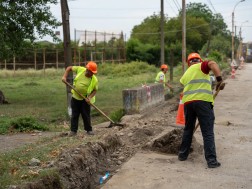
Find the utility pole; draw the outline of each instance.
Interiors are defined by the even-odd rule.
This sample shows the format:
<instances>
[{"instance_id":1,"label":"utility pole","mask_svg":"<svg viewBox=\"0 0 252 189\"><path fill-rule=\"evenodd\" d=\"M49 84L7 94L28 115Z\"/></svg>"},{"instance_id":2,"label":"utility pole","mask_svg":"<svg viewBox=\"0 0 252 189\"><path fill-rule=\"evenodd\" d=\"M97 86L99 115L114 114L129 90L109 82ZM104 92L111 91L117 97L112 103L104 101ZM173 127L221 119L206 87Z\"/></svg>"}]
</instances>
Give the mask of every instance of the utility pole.
<instances>
[{"instance_id":1,"label":"utility pole","mask_svg":"<svg viewBox=\"0 0 252 189\"><path fill-rule=\"evenodd\" d=\"M65 68L69 67L67 66L72 66L72 60L71 47L70 34L69 19L70 11L69 13L69 8L67 2L67 0L61 0L61 6L62 18L63 28L63 32L64 40L63 38L64 44L64 54ZM72 99L71 88L67 86L66 87L67 97L68 113L70 117L71 115L71 97ZM71 84L72 86L73 81L73 77L72 72L70 72L67 78L67 82Z\"/></svg>"},{"instance_id":2,"label":"utility pole","mask_svg":"<svg viewBox=\"0 0 252 189\"><path fill-rule=\"evenodd\" d=\"M186 56L186 15L185 0L182 0L182 71L184 74L185 70Z\"/></svg>"},{"instance_id":3,"label":"utility pole","mask_svg":"<svg viewBox=\"0 0 252 189\"><path fill-rule=\"evenodd\" d=\"M159 63L163 64L165 63L165 59L164 46L164 4L163 0L161 0L161 14L160 12L161 16L160 26L161 30L161 57L160 61L162 61Z\"/></svg>"},{"instance_id":4,"label":"utility pole","mask_svg":"<svg viewBox=\"0 0 252 189\"><path fill-rule=\"evenodd\" d=\"M232 64L233 62L235 57L234 54L234 13L236 6L240 3L246 1L244 0L239 0L235 5L233 10L232 13Z\"/></svg>"}]
</instances>

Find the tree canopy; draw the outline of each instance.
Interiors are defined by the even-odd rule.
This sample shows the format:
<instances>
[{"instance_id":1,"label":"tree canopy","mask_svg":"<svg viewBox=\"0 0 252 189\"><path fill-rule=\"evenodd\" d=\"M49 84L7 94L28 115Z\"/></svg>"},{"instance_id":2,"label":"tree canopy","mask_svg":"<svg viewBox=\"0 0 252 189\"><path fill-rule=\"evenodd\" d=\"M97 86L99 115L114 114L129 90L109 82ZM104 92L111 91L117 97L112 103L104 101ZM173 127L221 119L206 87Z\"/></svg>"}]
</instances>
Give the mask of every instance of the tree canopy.
<instances>
[{"instance_id":1,"label":"tree canopy","mask_svg":"<svg viewBox=\"0 0 252 189\"><path fill-rule=\"evenodd\" d=\"M221 14L215 14L210 10L206 4L198 3L189 3L186 7L186 44L187 54L193 51L196 52L200 52L204 46L204 50L202 56L207 55L211 50L218 50L212 47L216 43L216 39L219 39L223 36L222 40L223 39L227 39L230 35L227 29L227 27ZM160 49L160 39L161 35L160 30L160 14L154 14L144 19L142 23L134 27L132 31L131 39L137 39L129 43L130 50L134 49L134 58L139 57L136 49L147 47L150 47L147 49L153 49L155 47L156 50ZM182 37L182 12L180 11L178 16L173 18L169 18L165 15L164 23L165 45L166 55L172 50L175 55L175 59L180 60L181 55ZM155 53L155 57L151 59L147 62L156 64L160 57L158 53ZM222 51L223 54L228 54L231 49L225 48L225 52ZM211 46L211 40L214 43ZM154 60L157 62L150 62ZM214 37L218 35L218 38ZM140 54L143 54L142 50ZM147 52L153 52L152 50Z\"/></svg>"},{"instance_id":2,"label":"tree canopy","mask_svg":"<svg viewBox=\"0 0 252 189\"><path fill-rule=\"evenodd\" d=\"M0 59L6 58L8 54L18 54L23 48L27 46L28 42L32 42L37 38L35 37L41 38L44 36L49 35L56 39L57 38L53 30L54 29L61 24L52 14L50 11L50 4L56 4L58 0L26 0L1 0L0 9L0 45Z\"/></svg>"}]
</instances>

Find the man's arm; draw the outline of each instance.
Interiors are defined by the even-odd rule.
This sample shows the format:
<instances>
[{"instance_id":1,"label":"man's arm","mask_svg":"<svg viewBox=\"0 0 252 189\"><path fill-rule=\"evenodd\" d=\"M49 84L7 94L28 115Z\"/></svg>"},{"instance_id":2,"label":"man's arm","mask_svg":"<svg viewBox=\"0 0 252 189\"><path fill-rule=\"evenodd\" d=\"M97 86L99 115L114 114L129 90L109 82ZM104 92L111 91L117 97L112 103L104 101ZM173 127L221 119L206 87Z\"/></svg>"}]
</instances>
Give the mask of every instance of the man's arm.
<instances>
[{"instance_id":1,"label":"man's arm","mask_svg":"<svg viewBox=\"0 0 252 189\"><path fill-rule=\"evenodd\" d=\"M209 61L208 63L208 67L211 69L215 76L217 81L216 89L217 91L220 86L220 90L223 90L225 86L226 85L221 85L223 81L221 74L221 71L218 65L215 61Z\"/></svg>"},{"instance_id":2,"label":"man's arm","mask_svg":"<svg viewBox=\"0 0 252 189\"><path fill-rule=\"evenodd\" d=\"M170 85L169 81L165 83L166 86L172 91L173 91L173 87Z\"/></svg>"},{"instance_id":3,"label":"man's arm","mask_svg":"<svg viewBox=\"0 0 252 189\"><path fill-rule=\"evenodd\" d=\"M71 73L72 69L72 66L68 66L65 71L62 77L62 81L66 81L67 79L67 77L70 71Z\"/></svg>"},{"instance_id":4,"label":"man's arm","mask_svg":"<svg viewBox=\"0 0 252 189\"><path fill-rule=\"evenodd\" d=\"M208 63L208 67L211 69L214 74L216 78L220 76L221 76L221 72L219 67L217 63L214 61L209 61Z\"/></svg>"}]
</instances>

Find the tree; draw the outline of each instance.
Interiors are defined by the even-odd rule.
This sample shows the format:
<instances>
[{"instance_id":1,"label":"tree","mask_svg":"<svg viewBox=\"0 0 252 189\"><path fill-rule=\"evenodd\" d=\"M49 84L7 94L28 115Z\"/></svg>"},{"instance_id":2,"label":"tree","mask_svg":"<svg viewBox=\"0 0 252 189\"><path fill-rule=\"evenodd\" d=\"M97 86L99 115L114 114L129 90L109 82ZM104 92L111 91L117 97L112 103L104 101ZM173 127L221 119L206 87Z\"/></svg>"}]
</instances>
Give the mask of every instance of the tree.
<instances>
[{"instance_id":1,"label":"tree","mask_svg":"<svg viewBox=\"0 0 252 189\"><path fill-rule=\"evenodd\" d=\"M210 49L208 53L210 54L216 51L222 54L222 55L229 56L230 58L231 54L231 42L230 38L228 38L220 34L217 34L219 35L214 36L210 45L209 49ZM200 53L202 54L206 54L207 49L207 47L208 49L207 44L205 44L202 49Z\"/></svg>"},{"instance_id":2,"label":"tree","mask_svg":"<svg viewBox=\"0 0 252 189\"><path fill-rule=\"evenodd\" d=\"M36 38L36 34L40 39L44 36L48 35L52 36L56 41L58 37L54 34L53 30L61 24L59 23L50 11L50 7L49 4L56 4L58 0L32 0L34 1L28 0L27 1L21 0L1 0L0 9L1 14L0 15L0 59L4 59L9 55L15 55L19 53L26 47L27 41L33 43Z\"/></svg>"},{"instance_id":3,"label":"tree","mask_svg":"<svg viewBox=\"0 0 252 189\"><path fill-rule=\"evenodd\" d=\"M213 46L210 42L217 35L221 35L224 39L228 40L230 34L224 21L223 17L219 14L215 14L209 9L207 5L200 3L189 3L186 8L187 15L186 16L186 32L187 54L193 51L198 53L204 45L204 52L206 55L210 51ZM136 58L143 61L143 60L139 54L144 54L143 50L147 50L149 54L154 52L150 50L149 45L155 46L155 49L160 48L160 15L154 14L146 18L141 24L134 26L132 32L131 39L137 39L138 43L135 41L131 41L129 46L127 46L127 50L133 51L133 56L127 53L127 57L133 58ZM168 54L172 49L174 53L174 58L175 62L180 60L181 55L181 51L180 46L182 49L182 12L180 12L178 17L173 18L169 19L166 15L165 20L164 28L165 36L165 48ZM152 54L154 58L158 59L157 54Z\"/></svg>"},{"instance_id":4,"label":"tree","mask_svg":"<svg viewBox=\"0 0 252 189\"><path fill-rule=\"evenodd\" d=\"M154 14L144 19L144 21L140 24L133 27L132 32L131 38L137 38L141 43L160 44L160 15L157 15L155 12ZM168 19L167 15L166 17L165 15L164 22L167 23Z\"/></svg>"},{"instance_id":5,"label":"tree","mask_svg":"<svg viewBox=\"0 0 252 189\"><path fill-rule=\"evenodd\" d=\"M225 35L227 30L227 26L221 14L213 14L213 13L206 4L198 3L189 3L186 8L187 12L187 16L204 19L209 25L210 29L210 35L208 35L208 40L205 53L208 54L208 53L210 49L210 43L212 38L216 35L221 34ZM182 15L182 12L180 12L180 15Z\"/></svg>"},{"instance_id":6,"label":"tree","mask_svg":"<svg viewBox=\"0 0 252 189\"><path fill-rule=\"evenodd\" d=\"M186 5L186 15L189 16L199 18L203 18L206 22L210 23L212 18L213 18L213 14L211 10L210 10L206 4L198 3L190 3ZM183 16L182 15L182 11L180 11L179 15Z\"/></svg>"}]
</instances>

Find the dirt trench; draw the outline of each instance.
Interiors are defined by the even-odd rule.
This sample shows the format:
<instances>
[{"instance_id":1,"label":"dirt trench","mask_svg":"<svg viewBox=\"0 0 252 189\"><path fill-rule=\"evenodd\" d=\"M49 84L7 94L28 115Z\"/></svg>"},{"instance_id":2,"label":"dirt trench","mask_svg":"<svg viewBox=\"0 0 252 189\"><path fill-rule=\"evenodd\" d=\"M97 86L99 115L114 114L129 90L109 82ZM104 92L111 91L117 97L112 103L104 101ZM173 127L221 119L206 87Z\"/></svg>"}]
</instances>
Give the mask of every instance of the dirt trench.
<instances>
[{"instance_id":1,"label":"dirt trench","mask_svg":"<svg viewBox=\"0 0 252 189\"><path fill-rule=\"evenodd\" d=\"M45 177L36 182L23 184L22 186L9 187L9 189L13 188L20 189L18 188L33 189L53 188L84 189L95 189L103 187L99 182L100 177L104 176L107 171L110 173L110 178L117 172L124 162L128 161L136 152L142 150L147 151L149 150L157 152L177 154L182 136L182 127L178 127L174 128L174 124L176 119L176 112L180 98L173 98L161 105L149 110L148 113L140 115L129 115L123 117L121 123L126 124L126 127L122 129L117 127L112 128L105 131L98 142L84 144L77 146L73 149L67 149L63 150L54 164L53 168L57 170L58 175L50 176ZM192 147L192 151L202 151L201 146L194 140Z\"/></svg>"}]
</instances>

